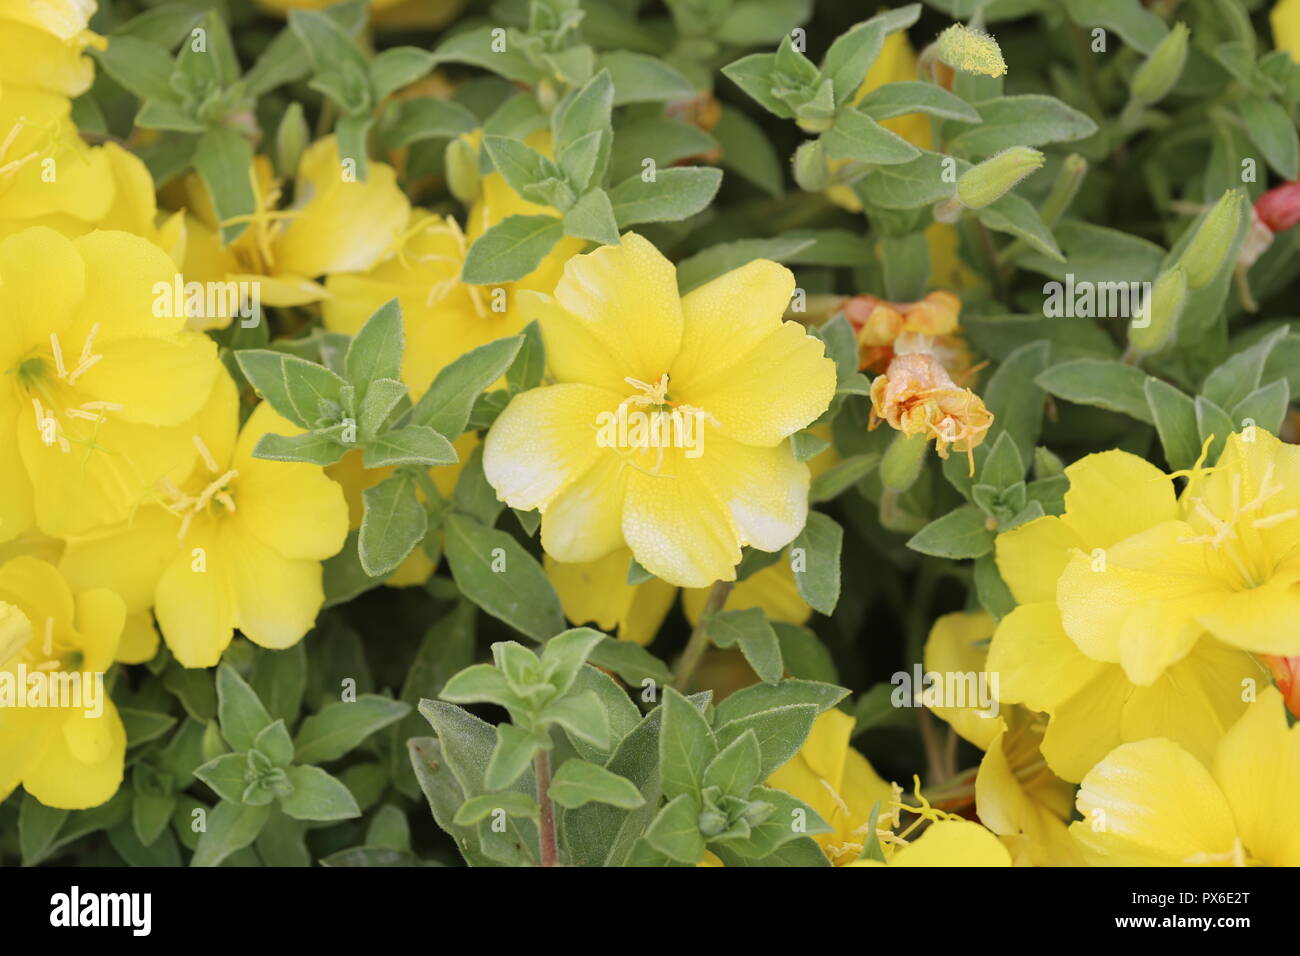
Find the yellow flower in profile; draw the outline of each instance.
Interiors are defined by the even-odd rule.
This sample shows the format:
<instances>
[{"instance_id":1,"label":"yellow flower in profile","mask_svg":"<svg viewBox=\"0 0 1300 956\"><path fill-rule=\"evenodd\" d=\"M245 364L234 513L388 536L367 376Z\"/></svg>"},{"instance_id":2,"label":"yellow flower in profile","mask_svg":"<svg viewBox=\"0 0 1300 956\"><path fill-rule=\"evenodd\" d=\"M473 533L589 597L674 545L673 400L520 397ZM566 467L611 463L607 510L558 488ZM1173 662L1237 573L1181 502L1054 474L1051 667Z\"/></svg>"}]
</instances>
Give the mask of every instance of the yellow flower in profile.
<instances>
[{"instance_id":1,"label":"yellow flower in profile","mask_svg":"<svg viewBox=\"0 0 1300 956\"><path fill-rule=\"evenodd\" d=\"M184 475L195 457L184 425L203 404L221 367L212 340L184 329L185 317L155 313L154 284L172 282L176 267L161 250L144 239L119 232L96 232L70 240L45 227L35 227L0 241L0 444L11 451L0 463L0 540L11 539L34 525L46 534L64 538L123 520L164 474Z\"/></svg>"},{"instance_id":2,"label":"yellow flower in profile","mask_svg":"<svg viewBox=\"0 0 1300 956\"><path fill-rule=\"evenodd\" d=\"M1113 866L1300 866L1300 729L1288 725L1280 693L1268 687L1221 739L1209 767L1168 738L1152 738L1119 746L1083 778L1076 804L1082 817L1069 828L1091 864Z\"/></svg>"},{"instance_id":3,"label":"yellow flower in profile","mask_svg":"<svg viewBox=\"0 0 1300 956\"><path fill-rule=\"evenodd\" d=\"M1169 667L1184 658L1205 635L1241 650L1286 657L1300 652L1300 449L1254 426L1231 436L1215 468L1195 468L1175 510L1166 507L1152 527L1109 544L1100 563L1090 554L1075 554L1064 569L1057 591L1065 631L1086 654L1098 660L1120 664L1134 684L1151 685Z\"/></svg>"},{"instance_id":4,"label":"yellow flower in profile","mask_svg":"<svg viewBox=\"0 0 1300 956\"><path fill-rule=\"evenodd\" d=\"M280 650L298 642L313 625L324 599L321 562L340 551L347 535L347 507L342 490L315 465L261 460L251 454L263 434L294 435L302 431L262 403L239 429L237 391L224 371L190 438L198 453L198 462L183 481L162 480L154 490L154 503L140 507L131 520L105 534L70 542L62 562L79 581L95 579L125 596L132 611L152 603L161 633L176 659L187 668L215 666L237 629L259 646Z\"/></svg>"},{"instance_id":5,"label":"yellow flower in profile","mask_svg":"<svg viewBox=\"0 0 1300 956\"><path fill-rule=\"evenodd\" d=\"M94 78L93 62L83 54L87 46L103 49L105 40L88 29L90 19L96 9L95 0L4 0L0 5L0 84L48 91L75 98L88 90Z\"/></svg>"},{"instance_id":6,"label":"yellow flower in profile","mask_svg":"<svg viewBox=\"0 0 1300 956\"><path fill-rule=\"evenodd\" d=\"M540 318L550 372L556 383L516 395L487 434L484 470L500 499L520 510L540 509L543 548L559 561L592 561L626 545L645 569L672 585L699 587L734 578L742 545L777 552L798 535L806 520L809 470L791 451L789 436L815 420L827 407L835 391L835 370L821 343L781 317L795 285L790 271L770 261L757 260L680 296L674 266L646 240L629 232L618 246L606 246L570 260L553 297L521 292L526 310ZM618 427L636 413L634 428Z\"/></svg>"},{"instance_id":7,"label":"yellow flower in profile","mask_svg":"<svg viewBox=\"0 0 1300 956\"><path fill-rule=\"evenodd\" d=\"M931 711L984 753L977 771L958 774L954 779L937 785L938 793L953 795L940 804L947 809L969 806L972 798L981 823L1001 838L1017 865L1080 865L1079 852L1067 833L1075 789L1047 768L1040 750L1047 719L1021 706L997 707L995 695L986 703L979 691L995 694L997 674L987 669L987 647L996 623L985 611L946 614L935 621L924 649L924 672L942 675L946 682L952 674L964 683L953 683L967 698L929 707Z\"/></svg>"},{"instance_id":8,"label":"yellow flower in profile","mask_svg":"<svg viewBox=\"0 0 1300 956\"><path fill-rule=\"evenodd\" d=\"M857 859L864 845L873 807L880 802L882 815L888 816L887 804L896 798L896 789L878 775L868 761L849 743L855 720L839 709L831 709L818 716L805 743L790 761L772 773L765 785L786 791L811 806L832 828L831 832L812 835L834 865L846 865Z\"/></svg>"},{"instance_id":9,"label":"yellow flower in profile","mask_svg":"<svg viewBox=\"0 0 1300 956\"><path fill-rule=\"evenodd\" d=\"M17 556L0 567L0 802L20 786L47 807L73 810L98 806L113 796L122 781L127 736L121 718L100 677L112 666L125 614L121 598L104 588L74 591L51 564L30 556ZM6 687L32 704L32 675L41 674L44 706L18 706L16 700L5 700Z\"/></svg>"},{"instance_id":10,"label":"yellow flower in profile","mask_svg":"<svg viewBox=\"0 0 1300 956\"><path fill-rule=\"evenodd\" d=\"M1058 584L1066 567L1079 553L1107 563L1114 545L1178 516L1178 506L1170 480L1150 462L1117 449L1088 456L1065 468L1070 483L1063 516L1044 516L998 536L995 547L998 569L1019 605L1000 621L991 642L987 667L999 675L999 693L1003 703L1019 703L1050 716L1041 750L1050 767L1065 780L1080 781L1089 769L1119 744L1155 736L1169 738L1202 760L1209 760L1222 734L1244 711L1243 688L1267 678L1264 671L1248 654L1206 637L1196 643L1188 654L1147 685L1134 682L1119 663L1097 659L1066 635L1058 606ZM1167 637L1154 631L1145 637L1155 643Z\"/></svg>"},{"instance_id":11,"label":"yellow flower in profile","mask_svg":"<svg viewBox=\"0 0 1300 956\"><path fill-rule=\"evenodd\" d=\"M596 561L568 564L544 555L545 570L560 599L566 617L576 625L594 622L598 628L644 646L653 640L671 608L677 589L655 577L634 585L626 581L632 555L629 549L621 548ZM721 610L741 610L754 607L762 608L771 620L803 624L813 612L799 594L788 561L781 560L736 583ZM683 610L692 626L699 621L709 593L708 588L682 590Z\"/></svg>"},{"instance_id":12,"label":"yellow flower in profile","mask_svg":"<svg viewBox=\"0 0 1300 956\"><path fill-rule=\"evenodd\" d=\"M315 302L327 296L326 289L316 279L333 273L366 271L393 249L409 223L410 207L390 165L371 161L364 183L339 156L333 135L313 143L302 155L295 180L293 205L280 210L281 186L274 180L268 159L256 156L250 175L256 199L256 212L229 220L227 224L246 222L248 226L227 247L221 244L220 229L205 187L195 175L187 178L188 240L184 270L187 280L257 282L263 305L294 306Z\"/></svg>"}]
</instances>

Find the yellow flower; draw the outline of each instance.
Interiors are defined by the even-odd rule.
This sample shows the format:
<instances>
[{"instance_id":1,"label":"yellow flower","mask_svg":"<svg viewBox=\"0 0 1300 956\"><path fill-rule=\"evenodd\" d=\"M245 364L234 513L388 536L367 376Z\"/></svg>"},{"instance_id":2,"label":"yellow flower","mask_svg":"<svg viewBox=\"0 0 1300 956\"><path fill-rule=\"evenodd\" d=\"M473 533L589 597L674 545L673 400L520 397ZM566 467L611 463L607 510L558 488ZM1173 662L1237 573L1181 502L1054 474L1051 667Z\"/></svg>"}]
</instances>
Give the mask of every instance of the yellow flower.
<instances>
[{"instance_id":1,"label":"yellow flower","mask_svg":"<svg viewBox=\"0 0 1300 956\"><path fill-rule=\"evenodd\" d=\"M0 241L0 445L12 451L0 464L0 541L12 538L34 525L56 538L80 534L124 519L163 474L188 472L195 454L182 425L201 408L221 367L212 340L184 329L184 316L155 315L154 283L170 283L176 269L164 253L143 239L120 232L97 232L72 240L38 226Z\"/></svg>"},{"instance_id":2,"label":"yellow flower","mask_svg":"<svg viewBox=\"0 0 1300 956\"><path fill-rule=\"evenodd\" d=\"M1273 35L1275 48L1286 51L1294 62L1300 62L1300 0L1280 0L1273 5L1269 15L1269 20Z\"/></svg>"},{"instance_id":3,"label":"yellow flower","mask_svg":"<svg viewBox=\"0 0 1300 956\"><path fill-rule=\"evenodd\" d=\"M595 561L578 563L561 563L544 554L545 570L559 597L566 616L575 625L593 622L601 629L644 646L653 640L672 605L677 589L655 577L634 586L626 582L632 554L627 548L620 548ZM788 561L781 560L737 583L728 595L722 610L738 610L759 607L773 620L802 624L810 617L811 609L799 594ZM682 590L683 610L692 625L699 622L710 588Z\"/></svg>"},{"instance_id":4,"label":"yellow flower","mask_svg":"<svg viewBox=\"0 0 1300 956\"><path fill-rule=\"evenodd\" d=\"M190 437L200 460L182 481L163 480L154 491L156 503L140 507L131 520L103 535L70 541L62 563L77 580L96 580L122 594L133 612L152 603L162 635L178 661L187 667L215 666L237 627L247 638L264 647L281 650L298 642L312 626L323 601L321 561L339 552L347 535L347 506L342 490L315 465L258 460L251 453L264 433L291 435L302 431L262 403L240 430L238 422L238 395L228 375L222 374Z\"/></svg>"},{"instance_id":5,"label":"yellow flower","mask_svg":"<svg viewBox=\"0 0 1300 956\"><path fill-rule=\"evenodd\" d=\"M1159 737L1125 744L1115 749L1083 779L1076 802L1083 819L1069 828L1093 865L1129 866L1230 865L1300 866L1300 729L1288 726L1280 693L1269 687L1219 742L1209 768L1177 744Z\"/></svg>"},{"instance_id":6,"label":"yellow flower","mask_svg":"<svg viewBox=\"0 0 1300 956\"><path fill-rule=\"evenodd\" d=\"M781 317L793 289L793 275L781 265L758 259L680 297L673 265L642 237L628 232L619 246L607 246L570 260L553 297L523 292L524 308L540 318L550 371L556 383L517 395L494 424L485 441L484 469L499 498L515 508L542 511L542 546L559 561L588 562L626 545L645 569L671 584L700 588L718 580L734 580L742 546L779 551L799 533L806 519L809 470L794 457L787 438L823 413L835 391L835 370L820 342ZM640 432L613 427L631 412L639 414Z\"/></svg>"},{"instance_id":7,"label":"yellow flower","mask_svg":"<svg viewBox=\"0 0 1300 956\"><path fill-rule=\"evenodd\" d=\"M972 795L981 822L1000 837L1018 865L1080 865L1079 852L1066 833L1075 788L1059 778L1045 765L1040 749L1046 722L1043 717L1019 706L1003 707L993 714L978 696L978 684L962 684L976 695L963 702L950 701L929 708L964 738L985 752L977 771L957 774L953 781L937 785L940 795L952 792L955 799L942 801L945 808L968 806ZM924 650L924 672L944 675L970 675L995 692L997 674L987 671L987 646L996 625L991 616L982 611L948 614L935 621Z\"/></svg>"},{"instance_id":8,"label":"yellow flower","mask_svg":"<svg viewBox=\"0 0 1300 956\"><path fill-rule=\"evenodd\" d=\"M0 701L6 685L32 703L32 675L42 674L46 706L16 706L13 700L0 705L0 801L20 785L45 806L63 809L84 809L104 803L117 791L123 776L126 735L119 714L100 678L112 665L125 614L121 599L105 588L74 591L51 564L29 556L19 556L0 566ZM61 696L72 691L72 699Z\"/></svg>"},{"instance_id":9,"label":"yellow flower","mask_svg":"<svg viewBox=\"0 0 1300 956\"><path fill-rule=\"evenodd\" d=\"M87 46L104 48L104 39L88 30L89 21L96 8L95 0L0 0L0 85L46 90L70 97L78 96L88 90L94 78L93 63L83 53Z\"/></svg>"},{"instance_id":10,"label":"yellow flower","mask_svg":"<svg viewBox=\"0 0 1300 956\"><path fill-rule=\"evenodd\" d=\"M883 815L889 815L885 805L895 799L895 788L880 777L866 760L849 742L855 719L837 709L831 709L818 716L804 745L790 761L772 773L765 785L786 791L811 806L832 828L832 832L812 835L834 865L844 865L856 860L863 848L872 809L879 801Z\"/></svg>"},{"instance_id":11,"label":"yellow flower","mask_svg":"<svg viewBox=\"0 0 1300 956\"><path fill-rule=\"evenodd\" d=\"M1062 778L1075 782L1117 745L1153 736L1168 737L1204 761L1209 759L1222 733L1243 712L1243 681L1262 679L1263 671L1247 654L1206 638L1149 684L1136 684L1119 664L1096 659L1067 636L1057 604L1058 582L1072 555L1083 554L1100 563L1116 544L1176 516L1179 510L1170 481L1154 465L1124 451L1108 451L1086 457L1068 467L1064 516L1045 516L997 537L996 564L1019 606L1000 621L992 639L987 667L998 674L1001 701L1021 704L1051 716L1041 749L1050 767ZM1145 639L1159 642L1165 637L1152 631Z\"/></svg>"},{"instance_id":12,"label":"yellow flower","mask_svg":"<svg viewBox=\"0 0 1300 956\"><path fill-rule=\"evenodd\" d=\"M1285 444L1261 428L1232 434L1216 468L1196 467L1176 509L1166 506L1146 529L1109 544L1099 565L1091 554L1075 554L1064 569L1057 591L1065 631L1084 652L1095 659L1120 664L1134 684L1149 685L1190 652L1205 634L1240 650L1277 655L1300 654L1300 494L1300 447Z\"/></svg>"},{"instance_id":13,"label":"yellow flower","mask_svg":"<svg viewBox=\"0 0 1300 956\"><path fill-rule=\"evenodd\" d=\"M903 867L1008 867L1013 864L1007 850L993 833L976 823L957 819L943 819L933 823L916 839L897 850L886 863L870 860L853 860L845 865L857 867L889 866Z\"/></svg>"},{"instance_id":14,"label":"yellow flower","mask_svg":"<svg viewBox=\"0 0 1300 956\"><path fill-rule=\"evenodd\" d=\"M219 225L206 190L196 175L187 178L187 207L194 215L186 219L189 236L184 273L194 281L242 281L259 283L262 303L273 306L305 305L327 297L325 287L315 280L330 273L366 271L395 248L410 219L410 208L390 165L371 161L366 181L360 182L340 160L334 136L318 140L303 153L295 181L295 199L290 209L278 210L281 193L265 157L256 157L250 175L256 198L256 212L227 223L248 222L248 226L229 246L221 246Z\"/></svg>"}]
</instances>

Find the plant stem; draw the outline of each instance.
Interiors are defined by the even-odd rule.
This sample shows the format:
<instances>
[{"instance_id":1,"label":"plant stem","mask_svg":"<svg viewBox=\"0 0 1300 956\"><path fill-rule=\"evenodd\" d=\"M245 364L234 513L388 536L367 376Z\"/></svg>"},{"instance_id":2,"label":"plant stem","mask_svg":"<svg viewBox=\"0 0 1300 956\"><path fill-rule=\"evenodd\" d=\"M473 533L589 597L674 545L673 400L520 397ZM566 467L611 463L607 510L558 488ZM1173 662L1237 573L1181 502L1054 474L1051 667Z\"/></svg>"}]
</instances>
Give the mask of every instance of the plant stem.
<instances>
[{"instance_id":1,"label":"plant stem","mask_svg":"<svg viewBox=\"0 0 1300 956\"><path fill-rule=\"evenodd\" d=\"M541 860L542 867L553 867L558 865L558 848L556 836L553 804L549 796L551 769L549 751L539 750L534 759L535 769L537 797L540 810L539 829Z\"/></svg>"},{"instance_id":2,"label":"plant stem","mask_svg":"<svg viewBox=\"0 0 1300 956\"><path fill-rule=\"evenodd\" d=\"M734 582L717 581L712 585L700 618L693 630L678 666L674 687L679 691L685 693L692 675L708 645L705 626L711 616L721 610L734 586Z\"/></svg>"}]
</instances>

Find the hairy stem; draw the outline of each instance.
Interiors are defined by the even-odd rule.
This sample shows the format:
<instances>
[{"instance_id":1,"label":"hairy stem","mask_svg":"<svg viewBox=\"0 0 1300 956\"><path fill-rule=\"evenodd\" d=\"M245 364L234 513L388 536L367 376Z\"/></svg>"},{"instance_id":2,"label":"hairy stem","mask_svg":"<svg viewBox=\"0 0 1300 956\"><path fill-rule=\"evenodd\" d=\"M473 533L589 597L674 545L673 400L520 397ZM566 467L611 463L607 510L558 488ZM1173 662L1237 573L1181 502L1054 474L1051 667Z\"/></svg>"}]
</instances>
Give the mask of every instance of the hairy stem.
<instances>
[{"instance_id":1,"label":"hairy stem","mask_svg":"<svg viewBox=\"0 0 1300 956\"><path fill-rule=\"evenodd\" d=\"M555 826L554 807L549 795L551 769L549 751L539 750L535 758L535 768L537 799L540 808L539 829L541 860L541 866L552 867L558 865L558 849Z\"/></svg>"},{"instance_id":2,"label":"hairy stem","mask_svg":"<svg viewBox=\"0 0 1300 956\"><path fill-rule=\"evenodd\" d=\"M734 582L717 581L712 585L699 621L694 628L679 663L674 684L675 689L684 693L689 685L690 679L708 645L705 628L708 620L715 613L721 610L734 586Z\"/></svg>"}]
</instances>

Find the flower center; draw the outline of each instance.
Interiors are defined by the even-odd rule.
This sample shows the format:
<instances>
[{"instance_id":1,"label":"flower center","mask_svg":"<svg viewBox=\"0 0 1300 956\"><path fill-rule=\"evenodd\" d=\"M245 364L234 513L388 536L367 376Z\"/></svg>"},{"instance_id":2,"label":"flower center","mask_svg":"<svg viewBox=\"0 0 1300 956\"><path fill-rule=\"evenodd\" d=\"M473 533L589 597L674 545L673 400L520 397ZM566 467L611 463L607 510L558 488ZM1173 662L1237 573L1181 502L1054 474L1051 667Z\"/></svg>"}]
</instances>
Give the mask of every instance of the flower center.
<instances>
[{"instance_id":1,"label":"flower center","mask_svg":"<svg viewBox=\"0 0 1300 956\"><path fill-rule=\"evenodd\" d=\"M222 469L206 445L197 434L192 439L211 477L197 494L189 494L179 489L168 479L164 478L160 483L167 500L162 502L164 508L181 519L177 537L178 542L184 540L195 518L211 511L216 516L235 513L236 505L231 486L240 473L233 469Z\"/></svg>"},{"instance_id":2,"label":"flower center","mask_svg":"<svg viewBox=\"0 0 1300 956\"><path fill-rule=\"evenodd\" d=\"M91 449L96 448L96 434L106 418L107 413L121 410L122 406L113 402L97 400L77 403L71 396L79 378L100 362L104 356L94 351L94 340L100 328L98 322L91 327L74 366L68 359L58 333L50 333L48 350L29 355L10 371L16 373L18 382L28 394L34 409L36 426L44 443L69 453L75 443ZM89 431L80 431L72 425L73 419L91 423Z\"/></svg>"},{"instance_id":3,"label":"flower center","mask_svg":"<svg viewBox=\"0 0 1300 956\"><path fill-rule=\"evenodd\" d=\"M1226 516L1217 515L1207 504L1204 497L1191 498L1193 512L1212 529L1208 533L1179 539L1182 543L1208 544L1228 560L1240 576L1243 587L1247 589L1257 587L1269 577L1273 565L1257 531L1271 528L1298 516L1295 508L1261 515L1266 503L1284 490L1283 485L1274 482L1275 465L1271 461L1267 466L1256 496L1242 503L1242 476L1239 472L1231 476L1229 512Z\"/></svg>"},{"instance_id":4,"label":"flower center","mask_svg":"<svg viewBox=\"0 0 1300 956\"><path fill-rule=\"evenodd\" d=\"M21 652L20 657L30 671L74 671L79 670L84 660L84 654L68 642L55 636L54 619L47 616L40 642L29 641Z\"/></svg>"}]
</instances>

